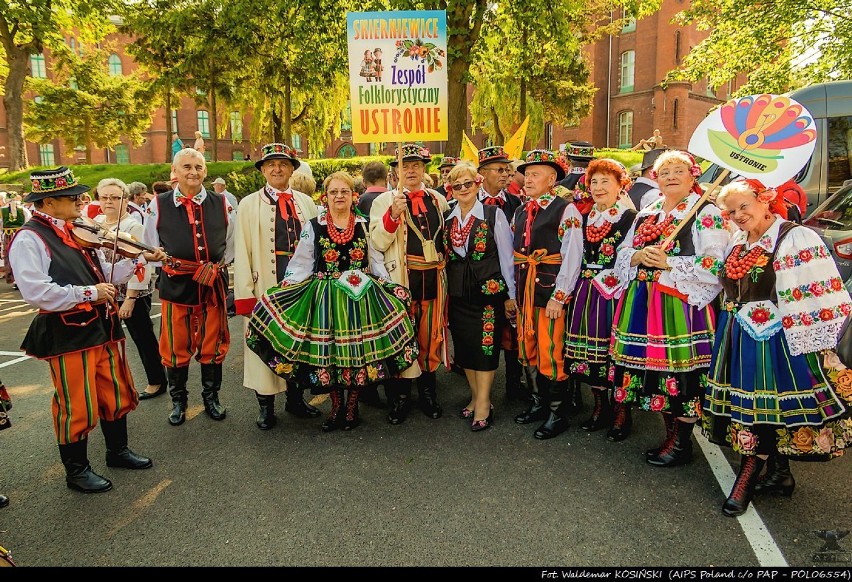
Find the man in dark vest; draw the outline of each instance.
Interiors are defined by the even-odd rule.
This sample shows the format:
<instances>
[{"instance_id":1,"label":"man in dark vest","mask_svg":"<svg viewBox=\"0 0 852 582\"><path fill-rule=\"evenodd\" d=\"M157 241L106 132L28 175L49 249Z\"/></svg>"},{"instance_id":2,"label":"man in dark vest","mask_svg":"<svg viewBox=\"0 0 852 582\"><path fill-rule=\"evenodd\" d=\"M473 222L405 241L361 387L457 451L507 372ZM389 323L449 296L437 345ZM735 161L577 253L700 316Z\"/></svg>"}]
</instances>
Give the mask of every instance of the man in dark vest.
<instances>
[{"instance_id":1,"label":"man in dark vest","mask_svg":"<svg viewBox=\"0 0 852 582\"><path fill-rule=\"evenodd\" d=\"M138 397L125 354L125 339L115 302L116 285L126 282L146 261L140 258L119 260L113 264L105 260L102 252L80 245L74 237L72 223L81 216L83 205L81 195L90 188L80 184L68 168L61 168L35 172L29 176L33 188L26 201L34 203L33 217L19 229L10 246L9 258L12 263L22 297L39 311L33 320L21 346L28 355L45 360L49 365L55 390L52 405L52 418L68 487L84 493L97 493L111 490L112 482L93 471L87 455L87 437L99 422L105 439L107 467L145 470L153 465L151 459L132 452L128 447L126 415L137 407ZM146 259L161 260L164 253L145 253Z\"/></svg>"},{"instance_id":2,"label":"man in dark vest","mask_svg":"<svg viewBox=\"0 0 852 582\"><path fill-rule=\"evenodd\" d=\"M218 396L222 380L222 364L230 346L226 300L228 274L224 266L233 261L234 247L235 210L224 196L206 190L202 183L208 173L203 153L186 147L175 155L171 169L177 180L174 190L156 196L148 206L144 238L149 246L161 246L170 257L163 264L158 283L161 308L160 356L166 368L173 408L168 420L175 427L185 421L188 398L187 385L189 365L193 357L201 363L202 398L207 415L214 420L223 420L227 410L220 404Z\"/></svg>"},{"instance_id":3,"label":"man in dark vest","mask_svg":"<svg viewBox=\"0 0 852 582\"><path fill-rule=\"evenodd\" d=\"M453 167L457 165L460 160L458 157L444 156L441 161L439 167L441 183L434 189L444 196L449 197L445 186L446 186L449 174Z\"/></svg>"},{"instance_id":4,"label":"man in dark vest","mask_svg":"<svg viewBox=\"0 0 852 582\"><path fill-rule=\"evenodd\" d=\"M478 151L479 164L478 171L484 178L478 193L478 200L485 205L499 206L510 224L517 209L522 203L520 198L512 194L506 189L515 172L502 146L489 146ZM506 395L509 400L526 401L529 396L528 389L522 382L522 367L518 359L518 346L516 329L510 325L505 327L501 343L504 355Z\"/></svg>"},{"instance_id":5,"label":"man in dark vest","mask_svg":"<svg viewBox=\"0 0 852 582\"><path fill-rule=\"evenodd\" d=\"M531 404L528 409L514 418L519 425L547 419L533 434L538 439L553 438L568 429L568 397L569 377L565 369L564 351L566 316L564 305L569 301L579 276L583 251L582 217L575 205L554 193L556 182L564 177L564 171L553 153L547 150L531 150L518 168L525 175L525 190L530 199L514 214L514 252L517 295L517 326L520 361L524 365L536 367L537 373Z\"/></svg>"},{"instance_id":6,"label":"man in dark vest","mask_svg":"<svg viewBox=\"0 0 852 582\"><path fill-rule=\"evenodd\" d=\"M585 176L585 171L590 161L594 159L595 149L591 143L584 141L573 141L568 144L565 151L565 155L572 166L565 177L559 181L559 185L563 186L569 190L574 190L581 176Z\"/></svg>"},{"instance_id":7,"label":"man in dark vest","mask_svg":"<svg viewBox=\"0 0 852 582\"><path fill-rule=\"evenodd\" d=\"M12 270L7 257L7 251L8 245L14 235L17 231L31 216L31 212L26 208L19 204L19 199L16 193L12 192L9 197L9 201L7 205L0 207L0 227L2 227L2 238L0 238L0 256L4 261L3 270L5 270L5 276L6 282L17 288Z\"/></svg>"},{"instance_id":8,"label":"man in dark vest","mask_svg":"<svg viewBox=\"0 0 852 582\"><path fill-rule=\"evenodd\" d=\"M654 163L661 153L668 150L659 148L646 151L643 155L643 159L640 168L641 175L635 180L628 191L628 194L636 209L640 210L657 199L661 194L656 180L652 177L653 167Z\"/></svg>"}]
</instances>

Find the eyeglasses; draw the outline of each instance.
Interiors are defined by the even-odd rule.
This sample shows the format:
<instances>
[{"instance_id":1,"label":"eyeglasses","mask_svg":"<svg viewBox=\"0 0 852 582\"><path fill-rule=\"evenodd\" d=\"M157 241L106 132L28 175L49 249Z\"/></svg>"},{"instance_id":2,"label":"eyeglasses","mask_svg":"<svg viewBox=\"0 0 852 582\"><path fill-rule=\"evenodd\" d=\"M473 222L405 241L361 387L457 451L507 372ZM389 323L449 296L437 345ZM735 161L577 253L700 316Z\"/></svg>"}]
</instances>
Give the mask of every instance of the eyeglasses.
<instances>
[{"instance_id":1,"label":"eyeglasses","mask_svg":"<svg viewBox=\"0 0 852 582\"><path fill-rule=\"evenodd\" d=\"M501 175L506 174L508 174L512 172L510 169L506 168L482 168L485 170L496 172Z\"/></svg>"},{"instance_id":2,"label":"eyeglasses","mask_svg":"<svg viewBox=\"0 0 852 582\"><path fill-rule=\"evenodd\" d=\"M454 190L460 190L464 189L465 190L470 188L476 184L476 182L474 181L467 181L465 182L456 184L452 184L453 191Z\"/></svg>"},{"instance_id":3,"label":"eyeglasses","mask_svg":"<svg viewBox=\"0 0 852 582\"><path fill-rule=\"evenodd\" d=\"M55 198L59 198L72 201L73 202L78 202L83 200L83 194L79 194L77 195L58 196Z\"/></svg>"},{"instance_id":4,"label":"eyeglasses","mask_svg":"<svg viewBox=\"0 0 852 582\"><path fill-rule=\"evenodd\" d=\"M352 194L352 190L346 189L342 190L331 190L327 193L329 197L344 196L350 195Z\"/></svg>"},{"instance_id":5,"label":"eyeglasses","mask_svg":"<svg viewBox=\"0 0 852 582\"><path fill-rule=\"evenodd\" d=\"M122 197L118 196L99 196L99 200L104 201L120 201Z\"/></svg>"}]
</instances>

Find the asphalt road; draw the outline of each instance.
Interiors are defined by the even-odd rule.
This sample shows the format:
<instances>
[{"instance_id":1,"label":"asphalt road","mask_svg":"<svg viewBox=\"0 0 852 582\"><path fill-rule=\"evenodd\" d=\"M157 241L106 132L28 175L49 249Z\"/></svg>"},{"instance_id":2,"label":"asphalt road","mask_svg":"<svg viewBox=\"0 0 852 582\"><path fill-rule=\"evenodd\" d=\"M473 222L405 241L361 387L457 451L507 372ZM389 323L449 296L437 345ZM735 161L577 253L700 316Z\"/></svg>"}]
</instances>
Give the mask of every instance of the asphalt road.
<instances>
[{"instance_id":1,"label":"asphalt road","mask_svg":"<svg viewBox=\"0 0 852 582\"><path fill-rule=\"evenodd\" d=\"M9 285L0 282L0 375L14 398L13 427L0 433L0 491L11 498L10 506L0 510L0 540L21 566L520 566L813 566L823 542L815 532L852 529L852 494L849 458L821 464L793 464L797 487L792 498L760 498L742 519L725 518L720 510L730 485L720 486L715 473L732 480L737 458L697 437L696 458L688 467L656 469L643 462L643 451L659 442L664 431L659 416L636 413L633 436L621 443L609 443L601 432L588 434L578 428L590 408L590 395L585 391L586 409L567 433L547 442L532 438L535 425L519 426L511 420L521 407L505 403L501 369L494 389L496 424L491 430L473 434L456 413L467 401L462 377L439 371L439 396L446 413L435 421L416 410L400 427L387 424L384 410L362 406L363 424L352 432L321 433L321 419L300 420L283 413L283 397L277 400L279 424L266 433L255 427L257 407L253 392L242 387L242 317L229 320L234 343L226 360L221 400L228 409L227 419L216 423L202 412L198 364L190 367L190 419L179 428L168 425L168 396L145 401L129 416L131 448L154 458L154 468L142 472L106 468L100 431L91 434L89 452L94 469L114 481L112 492L86 496L66 488L50 419L51 386L46 363L22 358L17 350L34 312ZM132 341L127 348L138 387L144 387L144 374ZM833 557L852 559L852 537L840 541L841 552Z\"/></svg>"}]
</instances>

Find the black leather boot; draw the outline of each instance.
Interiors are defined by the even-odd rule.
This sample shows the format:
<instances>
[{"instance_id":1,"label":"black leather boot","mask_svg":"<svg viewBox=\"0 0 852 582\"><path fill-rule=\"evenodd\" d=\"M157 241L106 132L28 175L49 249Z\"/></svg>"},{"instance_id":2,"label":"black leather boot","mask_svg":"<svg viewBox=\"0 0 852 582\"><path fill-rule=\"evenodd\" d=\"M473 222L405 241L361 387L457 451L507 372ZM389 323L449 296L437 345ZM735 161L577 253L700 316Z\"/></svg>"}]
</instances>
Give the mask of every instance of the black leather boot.
<instances>
[{"instance_id":1,"label":"black leather boot","mask_svg":"<svg viewBox=\"0 0 852 582\"><path fill-rule=\"evenodd\" d=\"M616 403L613 408L613 421L612 426L607 433L607 440L614 442L624 441L630 434L632 429L632 417L629 405L623 403Z\"/></svg>"},{"instance_id":2,"label":"black leather boot","mask_svg":"<svg viewBox=\"0 0 852 582\"><path fill-rule=\"evenodd\" d=\"M754 495L754 489L761 470L765 464L765 460L753 455L749 456L741 456L742 459L739 472L730 495L723 505L722 511L725 516L732 517L738 516L745 513Z\"/></svg>"},{"instance_id":3,"label":"black leather boot","mask_svg":"<svg viewBox=\"0 0 852 582\"><path fill-rule=\"evenodd\" d=\"M108 467L131 469L146 469L152 467L153 463L150 458L136 454L128 448L127 420L125 416L115 421L100 420L100 426L105 438L106 450L106 463Z\"/></svg>"},{"instance_id":4,"label":"black leather boot","mask_svg":"<svg viewBox=\"0 0 852 582\"><path fill-rule=\"evenodd\" d=\"M597 431L609 427L612 420L612 403L611 403L608 390L595 388L590 389L594 400L594 404L591 416L581 425L582 429L589 432Z\"/></svg>"},{"instance_id":5,"label":"black leather boot","mask_svg":"<svg viewBox=\"0 0 852 582\"><path fill-rule=\"evenodd\" d=\"M406 421L410 408L410 395L411 379L400 378L386 381L385 386L386 392L391 405L391 409L387 417L389 423L393 425L397 425Z\"/></svg>"},{"instance_id":6,"label":"black leather boot","mask_svg":"<svg viewBox=\"0 0 852 582\"><path fill-rule=\"evenodd\" d=\"M506 382L506 400L511 401L527 402L529 399L529 389L522 381L523 367L518 358L518 352L514 351L504 350Z\"/></svg>"},{"instance_id":7,"label":"black leather boot","mask_svg":"<svg viewBox=\"0 0 852 582\"><path fill-rule=\"evenodd\" d=\"M436 377L436 372L422 372L420 377L418 377L417 381L419 397L419 405L426 416L434 419L439 419L442 415L442 406L437 402Z\"/></svg>"},{"instance_id":8,"label":"black leather boot","mask_svg":"<svg viewBox=\"0 0 852 582\"><path fill-rule=\"evenodd\" d=\"M84 493L99 493L109 491L112 487L112 483L107 479L95 473L92 469L87 456L87 440L83 440L65 445L59 445L60 456L66 472L66 483L69 488Z\"/></svg>"},{"instance_id":9,"label":"black leather boot","mask_svg":"<svg viewBox=\"0 0 852 582\"><path fill-rule=\"evenodd\" d=\"M214 420L223 420L226 416L226 408L220 404L218 397L218 393L221 387L222 379L222 364L201 364L202 398L205 410L208 416Z\"/></svg>"},{"instance_id":10,"label":"black leather boot","mask_svg":"<svg viewBox=\"0 0 852 582\"><path fill-rule=\"evenodd\" d=\"M271 430L277 423L277 418L274 411L275 395L262 395L256 392L256 395L259 406L259 414L256 420L256 424L260 430Z\"/></svg>"},{"instance_id":11,"label":"black leather boot","mask_svg":"<svg viewBox=\"0 0 852 582\"><path fill-rule=\"evenodd\" d=\"M537 428L533 435L536 439L543 440L554 438L566 431L569 427L569 421L567 413L567 404L563 401L552 401L550 404L550 410L548 418L541 426Z\"/></svg>"},{"instance_id":12,"label":"black leather boot","mask_svg":"<svg viewBox=\"0 0 852 582\"><path fill-rule=\"evenodd\" d=\"M378 384L371 384L373 385L366 386L360 389L359 402L365 403L369 406L377 408L384 408L385 404L380 397L378 390Z\"/></svg>"},{"instance_id":13,"label":"black leather boot","mask_svg":"<svg viewBox=\"0 0 852 582\"><path fill-rule=\"evenodd\" d=\"M351 430L357 427L361 422L359 411L359 407L360 389L350 389L348 392L345 408L345 415L342 424L342 428L345 432Z\"/></svg>"},{"instance_id":14,"label":"black leather boot","mask_svg":"<svg viewBox=\"0 0 852 582\"><path fill-rule=\"evenodd\" d=\"M789 458L775 452L769 458L767 464L767 470L763 478L759 480L755 486L754 492L756 495L767 494L778 494L788 497L792 496L795 486L795 480L790 469Z\"/></svg>"},{"instance_id":15,"label":"black leather boot","mask_svg":"<svg viewBox=\"0 0 852 582\"><path fill-rule=\"evenodd\" d=\"M685 422L675 419L674 438L667 442L656 455L651 456L647 458L647 462L652 465L662 467L672 467L686 464L692 460L693 446L691 440L691 435L695 422Z\"/></svg>"},{"instance_id":16,"label":"black leather boot","mask_svg":"<svg viewBox=\"0 0 852 582\"><path fill-rule=\"evenodd\" d=\"M324 432L331 432L341 427L344 418L345 410L343 404L343 399L344 393L343 389L334 389L328 394L331 402L331 411L326 420L322 424L320 429Z\"/></svg>"},{"instance_id":17,"label":"black leather boot","mask_svg":"<svg viewBox=\"0 0 852 582\"><path fill-rule=\"evenodd\" d=\"M645 455L646 459L652 457L657 456L661 449L676 437L676 427L674 414L668 413L662 413L665 429L665 436L661 446L651 449L645 450Z\"/></svg>"},{"instance_id":18,"label":"black leather boot","mask_svg":"<svg viewBox=\"0 0 852 582\"><path fill-rule=\"evenodd\" d=\"M565 410L570 417L580 413L583 407L582 394L582 383L578 380L570 379L567 381L568 385Z\"/></svg>"},{"instance_id":19,"label":"black leather boot","mask_svg":"<svg viewBox=\"0 0 852 582\"><path fill-rule=\"evenodd\" d=\"M8 507L9 503L9 499L7 496L0 494L0 508Z\"/></svg>"},{"instance_id":20,"label":"black leather boot","mask_svg":"<svg viewBox=\"0 0 852 582\"><path fill-rule=\"evenodd\" d=\"M304 398L304 388L292 381L287 384L285 411L299 418L318 418L323 414L320 410L306 402Z\"/></svg>"},{"instance_id":21,"label":"black leather boot","mask_svg":"<svg viewBox=\"0 0 852 582\"><path fill-rule=\"evenodd\" d=\"M169 387L169 393L173 404L173 408L169 417L169 423L174 426L180 425L185 421L185 417L188 395L186 386L188 377L188 367L180 367L178 368L167 368L166 371Z\"/></svg>"},{"instance_id":22,"label":"black leather boot","mask_svg":"<svg viewBox=\"0 0 852 582\"><path fill-rule=\"evenodd\" d=\"M535 379L535 384L538 391L530 394L530 404L527 410L523 411L514 418L515 422L519 424L526 424L547 419L549 412L545 398L545 396L549 393L551 380L538 374Z\"/></svg>"}]
</instances>

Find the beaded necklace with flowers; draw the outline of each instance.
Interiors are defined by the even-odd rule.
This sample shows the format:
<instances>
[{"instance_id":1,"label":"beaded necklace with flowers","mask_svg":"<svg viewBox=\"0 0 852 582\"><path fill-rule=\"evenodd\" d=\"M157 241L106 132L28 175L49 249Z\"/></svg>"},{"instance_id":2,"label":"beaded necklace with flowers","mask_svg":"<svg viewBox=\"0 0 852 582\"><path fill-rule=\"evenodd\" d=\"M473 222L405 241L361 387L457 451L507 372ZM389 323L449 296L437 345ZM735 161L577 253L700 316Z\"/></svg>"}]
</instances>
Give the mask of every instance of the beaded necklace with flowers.
<instances>
[{"instance_id":1,"label":"beaded necklace with flowers","mask_svg":"<svg viewBox=\"0 0 852 582\"><path fill-rule=\"evenodd\" d=\"M450 236L453 246L459 248L465 248L475 221L474 215L471 212L465 220L464 225L460 227L461 219L457 217L453 222L450 231Z\"/></svg>"},{"instance_id":2,"label":"beaded necklace with flowers","mask_svg":"<svg viewBox=\"0 0 852 582\"><path fill-rule=\"evenodd\" d=\"M597 243L607 236L613 227L614 222L608 219L618 217L618 209L613 206L600 212L597 208L593 208L589 214L585 232L587 241L591 243ZM594 226L592 223L596 221L599 215L604 215L604 222L599 226Z\"/></svg>"},{"instance_id":3,"label":"beaded necklace with flowers","mask_svg":"<svg viewBox=\"0 0 852 582\"><path fill-rule=\"evenodd\" d=\"M746 251L746 244L738 244L731 252L725 262L725 276L730 279L735 280L740 280L752 271L753 267L761 267L767 264L768 260L765 256L765 250L761 245L756 245L750 250ZM752 279L756 281L757 277L763 269L759 269L754 273L752 273Z\"/></svg>"},{"instance_id":4,"label":"beaded necklace with flowers","mask_svg":"<svg viewBox=\"0 0 852 582\"><path fill-rule=\"evenodd\" d=\"M333 221L328 214L326 215L328 226L328 233L331 240L339 245L344 245L353 239L355 228L355 214L350 212L347 227L341 231L337 228Z\"/></svg>"}]
</instances>

